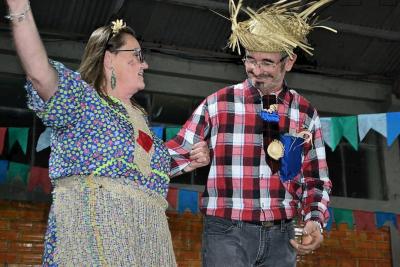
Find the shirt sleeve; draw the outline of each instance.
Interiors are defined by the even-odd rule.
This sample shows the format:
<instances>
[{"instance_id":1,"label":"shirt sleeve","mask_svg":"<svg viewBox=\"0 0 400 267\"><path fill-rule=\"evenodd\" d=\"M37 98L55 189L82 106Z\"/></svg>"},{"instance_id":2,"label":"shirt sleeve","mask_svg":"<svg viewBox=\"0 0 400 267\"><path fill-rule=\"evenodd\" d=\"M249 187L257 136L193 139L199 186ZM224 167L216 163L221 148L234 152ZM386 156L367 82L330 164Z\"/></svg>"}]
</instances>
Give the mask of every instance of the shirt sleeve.
<instances>
[{"instance_id":1,"label":"shirt sleeve","mask_svg":"<svg viewBox=\"0 0 400 267\"><path fill-rule=\"evenodd\" d=\"M187 166L190 162L190 152L192 148L193 144L205 140L209 133L210 125L209 118L209 114L207 108L206 100L204 100L197 108L183 126L176 136L172 139L165 143L171 156L171 176L175 175Z\"/></svg>"},{"instance_id":2,"label":"shirt sleeve","mask_svg":"<svg viewBox=\"0 0 400 267\"><path fill-rule=\"evenodd\" d=\"M69 69L59 62L49 60L50 63L56 71L58 75L58 81L57 90L53 96L47 101L43 100L33 86L33 84L28 80L25 86L28 98L27 103L29 108L34 111L47 127L62 128L75 123L80 119L82 112L81 113L82 107L81 106L87 84L80 78L80 74Z\"/></svg>"},{"instance_id":3,"label":"shirt sleeve","mask_svg":"<svg viewBox=\"0 0 400 267\"><path fill-rule=\"evenodd\" d=\"M302 169L304 179L304 183L302 203L302 214L304 217L304 221L312 220L320 222L325 227L329 217L328 205L330 200L329 196L331 191L332 185L328 175L328 168L326 160L325 146L323 140L320 120L315 108L314 113L309 124L308 130L312 133L312 144L307 144L305 147L305 151Z\"/></svg>"}]
</instances>

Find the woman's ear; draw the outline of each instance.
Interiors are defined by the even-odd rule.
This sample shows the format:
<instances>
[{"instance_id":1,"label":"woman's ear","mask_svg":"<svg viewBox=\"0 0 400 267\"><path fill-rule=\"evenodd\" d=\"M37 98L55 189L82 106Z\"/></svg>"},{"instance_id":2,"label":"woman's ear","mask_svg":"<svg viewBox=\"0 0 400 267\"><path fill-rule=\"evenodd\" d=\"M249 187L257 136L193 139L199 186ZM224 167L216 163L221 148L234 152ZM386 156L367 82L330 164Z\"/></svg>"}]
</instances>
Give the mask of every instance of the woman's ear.
<instances>
[{"instance_id":1,"label":"woman's ear","mask_svg":"<svg viewBox=\"0 0 400 267\"><path fill-rule=\"evenodd\" d=\"M103 66L104 64L104 68L109 69L113 68L112 67L112 58L113 54L109 51L106 51L104 55L104 61Z\"/></svg>"}]
</instances>

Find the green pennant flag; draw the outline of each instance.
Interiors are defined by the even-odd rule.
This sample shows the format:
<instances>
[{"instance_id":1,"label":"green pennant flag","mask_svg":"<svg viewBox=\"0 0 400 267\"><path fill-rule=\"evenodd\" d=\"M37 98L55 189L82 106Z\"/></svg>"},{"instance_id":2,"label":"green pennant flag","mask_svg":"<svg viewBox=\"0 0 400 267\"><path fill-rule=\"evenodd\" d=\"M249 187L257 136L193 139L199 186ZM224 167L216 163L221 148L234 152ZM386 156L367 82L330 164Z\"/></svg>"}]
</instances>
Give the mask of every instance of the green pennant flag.
<instances>
[{"instance_id":1,"label":"green pennant flag","mask_svg":"<svg viewBox=\"0 0 400 267\"><path fill-rule=\"evenodd\" d=\"M176 136L176 135L179 131L182 128L180 127L167 127L166 130L166 141L170 140L171 139Z\"/></svg>"},{"instance_id":2,"label":"green pennant flag","mask_svg":"<svg viewBox=\"0 0 400 267\"><path fill-rule=\"evenodd\" d=\"M30 166L26 164L19 163L13 162L9 162L9 166L7 174L7 181L11 182L16 180L20 180L21 181L26 185L27 185L28 175L30 170Z\"/></svg>"},{"instance_id":3,"label":"green pennant flag","mask_svg":"<svg viewBox=\"0 0 400 267\"><path fill-rule=\"evenodd\" d=\"M345 116L343 117L332 117L331 120L331 136L332 150L335 150L336 147L339 143L343 135L349 142L355 150L358 150L358 139L357 116Z\"/></svg>"},{"instance_id":4,"label":"green pennant flag","mask_svg":"<svg viewBox=\"0 0 400 267\"><path fill-rule=\"evenodd\" d=\"M11 127L9 128L8 129L8 144L9 150L11 149L15 142L18 142L20 145L25 155L27 150L28 138L29 128L15 128Z\"/></svg>"},{"instance_id":5,"label":"green pennant flag","mask_svg":"<svg viewBox=\"0 0 400 267\"><path fill-rule=\"evenodd\" d=\"M343 209L333 208L333 212L335 221L336 224L345 223L348 225L349 229L353 229L354 225L353 214L352 210Z\"/></svg>"}]
</instances>

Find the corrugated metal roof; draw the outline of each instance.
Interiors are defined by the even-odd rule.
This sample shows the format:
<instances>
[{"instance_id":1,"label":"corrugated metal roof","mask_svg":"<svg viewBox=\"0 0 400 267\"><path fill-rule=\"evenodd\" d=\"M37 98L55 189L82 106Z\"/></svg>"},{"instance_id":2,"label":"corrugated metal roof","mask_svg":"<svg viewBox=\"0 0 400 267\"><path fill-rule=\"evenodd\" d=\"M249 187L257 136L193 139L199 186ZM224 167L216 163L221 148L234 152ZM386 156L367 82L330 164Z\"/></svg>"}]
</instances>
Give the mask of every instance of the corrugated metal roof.
<instances>
[{"instance_id":1,"label":"corrugated metal roof","mask_svg":"<svg viewBox=\"0 0 400 267\"><path fill-rule=\"evenodd\" d=\"M228 0L193 1L187 0L132 0L128 1L112 0L32 0L31 3L39 29L44 32L56 33L66 39L87 38L94 29L108 22L119 3L123 4L117 15L126 20L128 24L134 28L140 38L145 42L176 49L182 51L217 52L228 55L229 51L224 50L230 31L230 22L215 14L206 8L212 2L221 7L226 3L226 9L217 10L227 16ZM400 51L399 46L400 40L396 40L395 36L400 36L400 5L398 0L336 0L320 10L320 17L324 19L330 17L333 22L345 24L351 31L344 31L334 34L321 30L316 30L310 36L310 41L315 48L315 54L313 58L307 57L300 65L308 64L321 71L334 69L338 72L345 71L360 73L366 77L372 75L392 79L400 75ZM243 4L256 8L273 1L248 1ZM374 37L374 31L381 31L379 36ZM3 4L0 11L3 15L5 12ZM359 26L363 27L361 32L357 32ZM191 7L189 3L193 3L197 7Z\"/></svg>"}]
</instances>

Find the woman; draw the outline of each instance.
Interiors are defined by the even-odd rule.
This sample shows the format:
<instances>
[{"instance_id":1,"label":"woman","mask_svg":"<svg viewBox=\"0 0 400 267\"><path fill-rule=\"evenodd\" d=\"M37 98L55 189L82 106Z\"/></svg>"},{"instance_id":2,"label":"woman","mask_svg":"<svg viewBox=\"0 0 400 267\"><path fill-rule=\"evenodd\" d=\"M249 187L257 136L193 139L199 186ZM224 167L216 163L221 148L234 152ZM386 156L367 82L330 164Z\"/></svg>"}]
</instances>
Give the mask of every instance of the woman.
<instances>
[{"instance_id":1,"label":"woman","mask_svg":"<svg viewBox=\"0 0 400 267\"><path fill-rule=\"evenodd\" d=\"M118 20L93 32L88 42L78 73L70 70L60 63L48 59L34 22L29 3L25 0L7 0L16 48L27 76L28 106L36 112L46 126L51 127L52 131L49 171L54 188L53 199L45 241L44 265L78 265L157 266L176 266L165 210L167 206L165 198L168 187L171 158L163 144L149 129L143 111L130 97L144 88L143 72L148 68L133 30ZM191 153L191 162L184 170L189 171L209 163L208 151L205 143L196 143Z\"/></svg>"}]
</instances>

